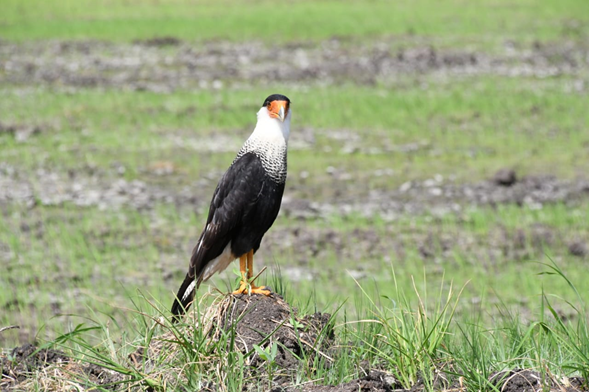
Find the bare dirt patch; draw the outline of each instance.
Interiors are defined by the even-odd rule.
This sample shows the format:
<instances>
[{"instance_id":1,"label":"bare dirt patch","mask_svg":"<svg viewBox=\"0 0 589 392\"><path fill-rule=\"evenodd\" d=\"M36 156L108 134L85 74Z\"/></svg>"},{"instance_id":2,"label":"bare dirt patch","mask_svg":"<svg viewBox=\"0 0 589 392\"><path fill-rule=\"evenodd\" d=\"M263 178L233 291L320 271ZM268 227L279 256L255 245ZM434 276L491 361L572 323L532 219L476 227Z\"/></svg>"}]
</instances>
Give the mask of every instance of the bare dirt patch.
<instances>
[{"instance_id":1,"label":"bare dirt patch","mask_svg":"<svg viewBox=\"0 0 589 392\"><path fill-rule=\"evenodd\" d=\"M29 375L37 369L42 368L55 363L68 363L70 359L63 352L49 349L42 349L30 344L27 344L20 347L14 348L11 352L9 356L4 357L0 357L0 368L2 368L2 377L17 382L22 382Z\"/></svg>"},{"instance_id":2,"label":"bare dirt patch","mask_svg":"<svg viewBox=\"0 0 589 392\"><path fill-rule=\"evenodd\" d=\"M299 219L319 218L334 215L346 216L352 213L359 213L367 217L377 215L386 220L394 221L402 214L417 214L426 212L440 216L461 211L470 206L477 206L507 204L525 205L540 209L544 204L555 203L575 203L589 198L589 180L581 178L567 180L548 175L532 175L516 180L509 179L509 185L495 178L474 183L457 183L445 180L439 175L423 181L408 181L396 189L386 190L371 190L365 195L348 196L343 192L328 203L295 199L287 195L284 200L283 211L288 216Z\"/></svg>"},{"instance_id":3,"label":"bare dirt patch","mask_svg":"<svg viewBox=\"0 0 589 392\"><path fill-rule=\"evenodd\" d=\"M123 376L117 373L93 364L84 364L71 358L62 351L46 348L42 348L29 344L12 349L8 354L0 355L0 391L42 390L62 390L71 384L67 381L78 378L83 381L80 385L91 383L102 386L102 389L110 390L114 383L123 380Z\"/></svg>"},{"instance_id":4,"label":"bare dirt patch","mask_svg":"<svg viewBox=\"0 0 589 392\"><path fill-rule=\"evenodd\" d=\"M296 184L283 200L282 213L289 217L300 220L323 218L334 215L345 216L359 213L368 217L377 215L390 222L407 213L414 214L427 212L436 215L459 212L470 206L509 204L524 205L540 209L544 204L557 203L576 203L589 198L589 180L584 178L562 179L549 175L536 175L517 178L515 173L499 174L488 180L474 183L457 183L445 180L440 175L423 181L408 181L396 189L366 189L351 196L345 191L347 184L334 178L333 189L342 189L326 201L316 198L313 202L298 195ZM57 206L67 203L83 207L94 206L104 209L124 206L139 209L151 209L162 204L173 204L179 207L207 208L214 185L212 184L221 174L216 172L202 178L198 182L181 186L165 183L161 186L155 179L161 176L158 171L166 173L175 169L165 163L151 166L144 180L129 180L113 177L117 168L113 166L113 173L79 171L67 174L40 169L31 175L23 173L13 166L0 164L0 205L14 203L23 204L32 207L36 205Z\"/></svg>"},{"instance_id":5,"label":"bare dirt patch","mask_svg":"<svg viewBox=\"0 0 589 392\"><path fill-rule=\"evenodd\" d=\"M67 203L82 207L94 206L104 209L125 206L138 209L150 209L159 204L175 204L179 206L200 205L204 202L198 198L198 192L188 188L171 190L165 186L151 185L139 180L128 181L120 178L116 179L108 178L98 175L81 175L71 176L39 169L34 175L27 178L23 178L11 168L7 167L4 173L0 167L0 205L13 202L33 207L38 204L48 206L58 206ZM159 167L161 171L166 167Z\"/></svg>"},{"instance_id":6,"label":"bare dirt patch","mask_svg":"<svg viewBox=\"0 0 589 392\"><path fill-rule=\"evenodd\" d=\"M95 41L67 42L59 41L17 44L0 42L0 83L15 83L23 85L48 85L82 87L110 87L167 92L183 88L222 88L224 83L244 82L251 83L299 82L329 84L345 81L371 85L386 82L408 74L497 74L511 76L534 76L543 77L574 73L587 66L589 59L587 46L576 42L561 42L552 44L536 43L527 48L507 41L503 53L494 55L459 49L440 49L427 42L412 42L408 37L383 39L371 43L350 42L333 39L317 43L293 43L282 46L272 46L257 42L234 43L214 41L202 44L183 42L173 37L161 37L129 44L118 44Z\"/></svg>"}]
</instances>

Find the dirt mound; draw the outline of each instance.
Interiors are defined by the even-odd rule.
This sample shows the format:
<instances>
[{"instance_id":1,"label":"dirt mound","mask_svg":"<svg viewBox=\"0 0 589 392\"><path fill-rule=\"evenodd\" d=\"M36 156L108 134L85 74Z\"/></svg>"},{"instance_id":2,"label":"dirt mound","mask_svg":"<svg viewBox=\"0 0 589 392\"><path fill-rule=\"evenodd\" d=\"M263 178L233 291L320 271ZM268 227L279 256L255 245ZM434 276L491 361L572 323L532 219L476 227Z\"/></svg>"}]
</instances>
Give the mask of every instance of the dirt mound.
<instances>
[{"instance_id":1,"label":"dirt mound","mask_svg":"<svg viewBox=\"0 0 589 392\"><path fill-rule=\"evenodd\" d=\"M516 172L512 169L503 168L496 172L492 179L492 180L496 185L509 187L516 183L517 179Z\"/></svg>"},{"instance_id":2,"label":"dirt mound","mask_svg":"<svg viewBox=\"0 0 589 392\"><path fill-rule=\"evenodd\" d=\"M385 373L374 371L368 375L339 385L309 385L302 387L294 387L285 389L275 388L272 392L277 392L281 391L288 392L342 392L390 392L395 391L400 392L404 391L400 386L395 384L393 380L389 380L390 376L386 377Z\"/></svg>"},{"instance_id":3,"label":"dirt mound","mask_svg":"<svg viewBox=\"0 0 589 392\"><path fill-rule=\"evenodd\" d=\"M329 351L334 341L333 327L330 314L318 313L302 317L298 315L298 311L276 294L268 297L259 295L228 295L209 307L201 316L195 309L188 315L184 323L153 339L148 347L140 347L131 357L135 363L145 363L147 369L155 370L165 357L168 363L176 361L182 363L190 359L185 356L185 348L187 344L197 346L194 340L203 335L207 341L198 356L205 370L218 371L225 366L224 362L228 352L236 352L242 354L244 361L243 376L251 379L272 380L272 386L290 386L294 377L303 368L305 363L311 363L318 354L329 360ZM218 390L217 386L208 384L208 390Z\"/></svg>"},{"instance_id":4,"label":"dirt mound","mask_svg":"<svg viewBox=\"0 0 589 392\"><path fill-rule=\"evenodd\" d=\"M239 295L229 297L228 305L224 312L219 315L217 327L226 332L231 329L235 329L235 334L240 338L236 340L237 348L244 352L249 352L255 345L262 348L271 348L273 344L277 342L277 351L274 360L280 368L291 371L296 371L299 366L299 359L319 352L316 345L321 334L325 338L320 347L324 347L330 344L334 338L332 329L329 323L331 315L318 313L298 319L296 315L296 309L291 308L286 302L277 297ZM265 361L258 355L254 356L249 366L257 368L263 365Z\"/></svg>"},{"instance_id":5,"label":"dirt mound","mask_svg":"<svg viewBox=\"0 0 589 392\"><path fill-rule=\"evenodd\" d=\"M514 369L493 374L490 378L490 382L501 391L508 392L533 391L557 390L563 392L587 391L588 387L582 378L576 377L561 380L557 383L550 375L541 373L527 369Z\"/></svg>"}]
</instances>

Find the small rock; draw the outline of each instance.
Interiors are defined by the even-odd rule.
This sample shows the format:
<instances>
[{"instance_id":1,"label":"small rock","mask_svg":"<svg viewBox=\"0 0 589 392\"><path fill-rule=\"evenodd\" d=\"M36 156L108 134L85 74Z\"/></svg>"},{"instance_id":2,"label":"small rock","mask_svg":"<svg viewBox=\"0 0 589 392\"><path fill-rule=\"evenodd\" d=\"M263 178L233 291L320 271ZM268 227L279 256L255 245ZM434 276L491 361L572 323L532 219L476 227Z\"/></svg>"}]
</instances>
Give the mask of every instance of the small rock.
<instances>
[{"instance_id":1,"label":"small rock","mask_svg":"<svg viewBox=\"0 0 589 392\"><path fill-rule=\"evenodd\" d=\"M164 36L160 37L155 37L147 39L141 40L137 40L133 41L134 44L139 45L150 46L154 47L171 46L177 46L181 44L181 40L175 37L169 36Z\"/></svg>"},{"instance_id":2,"label":"small rock","mask_svg":"<svg viewBox=\"0 0 589 392\"><path fill-rule=\"evenodd\" d=\"M402 184L399 189L400 192L404 193L411 189L412 185L412 183L413 182L409 181Z\"/></svg>"},{"instance_id":3,"label":"small rock","mask_svg":"<svg viewBox=\"0 0 589 392\"><path fill-rule=\"evenodd\" d=\"M585 257L588 253L589 255L589 249L586 243L580 241L577 241L570 243L568 247L569 253L574 256L581 257Z\"/></svg>"},{"instance_id":4,"label":"small rock","mask_svg":"<svg viewBox=\"0 0 589 392\"><path fill-rule=\"evenodd\" d=\"M492 179L494 183L501 186L505 186L509 187L516 183L517 179L515 171L512 169L501 169L496 172Z\"/></svg>"}]
</instances>

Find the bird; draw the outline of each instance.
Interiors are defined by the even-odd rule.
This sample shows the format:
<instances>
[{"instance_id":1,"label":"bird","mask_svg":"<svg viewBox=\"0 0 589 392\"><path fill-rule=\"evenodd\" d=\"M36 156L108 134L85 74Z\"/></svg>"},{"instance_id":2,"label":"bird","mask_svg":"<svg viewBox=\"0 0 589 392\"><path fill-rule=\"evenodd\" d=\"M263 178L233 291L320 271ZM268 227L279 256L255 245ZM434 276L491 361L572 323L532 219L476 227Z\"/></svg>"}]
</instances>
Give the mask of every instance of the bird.
<instances>
[{"instance_id":1,"label":"bird","mask_svg":"<svg viewBox=\"0 0 589 392\"><path fill-rule=\"evenodd\" d=\"M265 287L258 287L252 282L254 253L259 249L263 237L273 224L280 210L287 174L287 150L292 112L289 98L280 94L272 94L266 98L262 106L257 113L257 123L252 133L245 142L230 166L219 181L212 197L205 226L192 252L187 274L177 293L171 309L174 322L179 321L194 300L196 291L200 285L214 274L225 270L234 260L239 259L241 279L239 288L232 294L256 294L271 295L271 290Z\"/></svg>"}]
</instances>

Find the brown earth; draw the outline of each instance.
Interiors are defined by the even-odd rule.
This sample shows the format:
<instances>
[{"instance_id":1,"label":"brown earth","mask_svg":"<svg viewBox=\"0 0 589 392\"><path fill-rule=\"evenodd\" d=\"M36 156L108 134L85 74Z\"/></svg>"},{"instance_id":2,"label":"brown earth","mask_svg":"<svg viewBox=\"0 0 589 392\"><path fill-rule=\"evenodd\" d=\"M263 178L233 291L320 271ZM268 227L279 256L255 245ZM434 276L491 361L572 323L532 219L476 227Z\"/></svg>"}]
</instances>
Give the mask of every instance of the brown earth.
<instances>
[{"instance_id":1,"label":"brown earth","mask_svg":"<svg viewBox=\"0 0 589 392\"><path fill-rule=\"evenodd\" d=\"M407 248L418 244L420 255L425 259L452 253L458 249L484 260L498 260L503 259L524 260L543 250L544 245L562 244L575 257L584 258L589 255L587 239L571 237L555 228L540 224L512 229L498 227L489 233L486 243L472 243L472 239L457 237L444 232L416 233L405 239L391 227L383 234L370 229L357 229L353 234L356 241L352 247L346 240L348 233L326 228L312 228L304 223L309 220L362 215L369 219L376 216L387 222L394 222L400 217L428 212L439 219L448 214L459 216L471 206L495 206L503 204L525 205L540 210L545 204L562 203L571 207L584 203L589 197L589 179L560 179L549 175L520 176L508 169L487 180L474 183L456 183L437 176L423 181L410 181L395 189L371 190L364 195L349 196L344 192L328 201L311 201L302 197L294 190L284 197L281 213L294 222L287 227L276 227L264 238L267 245L278 252L300 249L305 250L291 256L298 265L304 266L309 258L320 258L323 253L335 252L345 259L353 260L360 255L377 258L383 255L395 255L400 262L405 259ZM0 168L0 206L15 203L28 206L33 210L36 205L57 206L69 203L79 206L93 206L103 209L114 209L124 206L140 210L151 210L162 204L171 204L181 209L205 211L210 199L210 187L197 184L179 189L169 186L150 184L143 181L114 180L106 173L81 173L71 176L40 170L32 178L14 169ZM21 222L18 228L25 235L44 236L43 221ZM182 249L186 246L184 235L173 236L168 232L171 248ZM162 270L169 271L163 279L177 279L177 275L168 273L178 268L177 260L170 260L170 265L162 265ZM310 271L285 271L294 280L308 279ZM0 244L0 259L12 257L10 252Z\"/></svg>"},{"instance_id":2,"label":"brown earth","mask_svg":"<svg viewBox=\"0 0 589 392\"><path fill-rule=\"evenodd\" d=\"M513 178L501 179L496 175L488 180L475 183L456 183L437 176L423 181L408 181L396 189L373 189L363 194L355 194L351 197L342 192L326 201L310 201L299 196L295 188L283 200L282 214L299 219L314 219L336 214L340 216L361 213L366 216L378 215L385 220L395 220L399 214L428 212L438 215L457 212L469 206L507 204L527 205L538 208L547 203L573 203L587 199L589 195L589 179L579 178L570 180L560 179L550 175L536 175L516 178L513 171ZM63 174L39 168L33 175L28 175L11 166L4 164L0 169L0 204L18 203L33 207L38 204L49 206L57 206L69 203L79 206L95 206L106 209L126 206L140 210L152 209L159 204L173 204L179 207L202 209L208 207L210 188L198 182L180 189L173 186L152 184L139 180L114 179L111 173L97 173L80 171L75 174Z\"/></svg>"},{"instance_id":3,"label":"brown earth","mask_svg":"<svg viewBox=\"0 0 589 392\"><path fill-rule=\"evenodd\" d=\"M16 391L39 390L57 391L62 390L64 383L58 378L68 374L70 379L80 378L99 385L107 386L122 380L122 375L96 365L80 363L67 356L63 351L45 348L40 348L30 344L14 348L9 354L0 355L0 391Z\"/></svg>"},{"instance_id":4,"label":"brown earth","mask_svg":"<svg viewBox=\"0 0 589 392\"><path fill-rule=\"evenodd\" d=\"M305 250L293 255L294 261L304 266L309 258L318 258L324 253L334 252L346 259L353 260L360 254L371 257L393 254L399 260L405 260L407 247L418 243L420 255L425 259L454 252L457 248L486 260L506 259L523 260L542 250L545 245L562 244L573 257L586 258L589 254L589 243L584 238L573 238L555 228L540 224L512 229L498 227L489 233L486 244L472 243L447 233L431 231L425 235L414 233L406 240L391 226L385 234L368 229L359 229L352 233L357 242L352 247L346 240L349 233L327 228L311 228L304 221L339 216L343 218L360 214L369 219L376 216L387 222L395 222L399 217L427 212L440 219L447 214L458 215L472 206L495 206L503 204L525 205L540 210L545 204L562 203L571 207L584 203L589 197L589 180L580 178L567 180L545 175L518 177L515 172L507 170L487 180L476 183L456 183L437 177L423 181L410 181L395 189L372 190L361 196L348 197L345 192L327 201L311 201L300 197L295 190L284 197L281 213L294 222L287 227L277 227L269 232L265 239L270 248L280 252L295 248ZM57 206L68 203L80 206L94 206L104 209L115 209L124 206L140 210L151 210L162 204L172 204L180 208L205 211L210 200L209 187L196 184L181 189L151 184L142 181L108 180L109 176L102 174L90 175L81 173L73 177L40 170L33 179L25 176L17 170L4 170L0 169L0 206L15 203L29 206L32 210L36 205ZM43 221L21 222L19 229L22 233L44 237ZM173 249L185 248L185 236L174 237L167 233ZM287 273L295 280L305 279L309 272L292 270ZM170 260L171 265L161 266L164 271L173 271L177 266L176 260ZM0 243L0 258L11 258L9 250L4 251ZM165 278L177 279L176 275L168 273Z\"/></svg>"},{"instance_id":5,"label":"brown earth","mask_svg":"<svg viewBox=\"0 0 589 392\"><path fill-rule=\"evenodd\" d=\"M363 213L368 219L375 216L394 223L399 217L426 212L441 220L448 214L458 217L472 205L522 204L540 209L549 203L562 203L573 208L586 202L589 195L589 181L582 179L565 180L549 176L519 176L511 185L502 184L496 177L473 184L459 184L436 178L423 181L412 181L390 190L372 191L363 197L353 200L343 195L329 201L317 202L289 195L284 199L281 213L288 217L292 224L275 226L265 237L265 247L272 252L260 252L257 259L261 266L273 266L282 255L288 255L290 262L282 268L282 275L294 282L310 280L317 273L338 274L337 270L311 265L309 261L336 256L347 263L347 268L356 280L374 276L382 261L393 260L397 263L406 263L416 254L431 265L430 273L443 272L440 263L453 260L458 253L466 260L476 260L490 269L504 267L508 262L534 260L544 255L548 247L554 251L553 256L559 257L568 254L579 260L586 260L589 256L589 242L585 236L575 233L575 228L564 225L556 226L527 222L512 228L493 223L486 234L469 233L467 220L461 235L449 232L436 222L424 231L402 231L395 223L380 229L365 227L350 231L312 225L308 221L336 216L345 217ZM110 183L101 175L80 174L72 178L48 172L36 173L37 179L26 178L17 170L0 170L0 207L14 203L29 205L32 210L20 221L15 221L13 229L26 238L47 239L47 225L35 210L36 204L59 205L66 203L110 209L125 206L149 212L160 204L172 204L188 210L205 210L210 199L209 188L197 185L179 191L139 181L118 180ZM184 251L193 245L184 231L155 226L148 233L150 239L165 237L167 243L162 249L162 259L154 268L154 274L173 286L185 273ZM79 278L62 264L52 273L36 276L10 276L9 285L34 286L37 279L63 282L67 286ZM35 309L35 302L19 302L15 299L0 304L0 311L17 313L18 308ZM13 269L15 255L9 245L0 242L0 260ZM100 236L92 236L87 239L100 248L111 234L109 227L103 227ZM139 274L126 277L128 284L141 285L155 275ZM21 341L28 342L35 333L37 328L22 324ZM63 312L62 300L56 295L51 306L55 314ZM129 238L130 243L143 242L145 238ZM378 263L357 263L362 260L374 260Z\"/></svg>"},{"instance_id":6,"label":"brown earth","mask_svg":"<svg viewBox=\"0 0 589 392\"><path fill-rule=\"evenodd\" d=\"M264 389L274 391L313 391L317 392L378 391L416 392L426 390L421 381L408 390L403 389L387 368L358 370L365 375L340 385L332 386L308 384L292 387L291 380L302 368L302 362L295 355L311 362L316 354L330 360L332 356L342 355L334 344L336 337L328 314L317 314L300 317L297 311L277 296L263 296L229 295L207 310L199 325L192 322L189 315L186 324L154 338L150 347L140 349L130 356L128 366L135 366L146 378L158 372L157 368L144 365L144 361L157 363L157 356L164 355L168 363L180 357L182 349L174 344L179 334L189 340L193 334L193 328L206 328L208 338L212 341L218 340L222 334L234 333L234 346L217 348L223 350L235 350L247 355L244 372L248 381L244 387L243 391ZM44 390L60 390L66 386L84 386L95 385L108 390L152 390L141 381L134 382L125 376L93 364L89 364L70 358L62 351L51 349L39 349L31 344L13 349L11 354L0 356L0 391L28 390L36 386ZM581 378L554 378L529 370L515 369L490 375L489 382L504 392L556 391L560 392L589 391ZM267 360L262 359L253 346L267 348L276 343L279 348L275 360L276 372L272 378L272 385L268 385ZM451 385L444 376L438 386L439 390L463 392L467 390L463 379L457 376ZM222 386L210 382L200 390L205 391L223 390ZM181 368L166 369L171 373L170 380L174 380L182 372ZM207 361L205 356L200 361ZM211 362L212 367L218 366Z\"/></svg>"},{"instance_id":7,"label":"brown earth","mask_svg":"<svg viewBox=\"0 0 589 392\"><path fill-rule=\"evenodd\" d=\"M365 84L385 83L408 74L430 73L441 76L449 74L495 74L511 76L529 76L546 77L566 74L571 76L589 63L588 46L580 42L536 43L528 47L522 47L512 42L505 42L502 53L494 55L468 50L437 48L422 38L410 37L394 37L369 43L335 39L314 43L293 43L283 46L267 45L260 42L233 43L216 41L199 44L181 41L173 37L162 37L130 44L119 44L96 41L58 41L38 43L0 43L0 82L24 85L51 85L64 87L112 87L125 89L170 92L176 89L194 88L221 89L225 83L256 83L297 82L331 84L343 81ZM588 86L578 85L583 90Z\"/></svg>"},{"instance_id":8,"label":"brown earth","mask_svg":"<svg viewBox=\"0 0 589 392\"><path fill-rule=\"evenodd\" d=\"M219 325L225 331L235 327L235 332L240 338L236 343L237 348L246 353L255 345L265 348L275 342L279 344L277 357L275 361L278 366L286 370L298 368L298 357L313 355L325 355L321 351L333 344L334 337L331 323L331 314L318 313L306 316L299 320L295 316L297 312L279 297L274 297L239 295L234 298L227 309L218 319ZM258 368L262 367L264 362L258 355L249 365ZM271 336L270 340L265 342L266 336ZM317 340L321 335L321 341Z\"/></svg>"}]
</instances>

